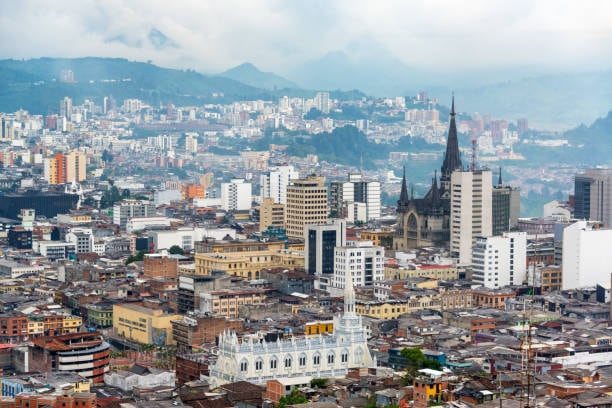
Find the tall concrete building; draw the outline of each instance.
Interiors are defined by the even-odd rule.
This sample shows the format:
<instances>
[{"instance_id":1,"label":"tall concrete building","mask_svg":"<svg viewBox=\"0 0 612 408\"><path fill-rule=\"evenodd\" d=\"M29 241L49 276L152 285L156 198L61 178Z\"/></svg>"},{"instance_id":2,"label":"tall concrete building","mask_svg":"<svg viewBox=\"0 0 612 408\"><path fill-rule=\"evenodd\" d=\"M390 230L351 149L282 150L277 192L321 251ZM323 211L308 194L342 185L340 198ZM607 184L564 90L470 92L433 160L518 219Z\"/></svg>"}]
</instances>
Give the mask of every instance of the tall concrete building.
<instances>
[{"instance_id":1,"label":"tall concrete building","mask_svg":"<svg viewBox=\"0 0 612 408\"><path fill-rule=\"evenodd\" d=\"M132 218L139 218L150 217L156 215L155 205L147 200L140 200L126 199L114 204L113 209L113 223L120 226L121 228L125 228L129 219Z\"/></svg>"},{"instance_id":2,"label":"tall concrete building","mask_svg":"<svg viewBox=\"0 0 612 408\"><path fill-rule=\"evenodd\" d=\"M451 255L458 258L458 266L468 266L472 264L472 249L478 237L487 237L492 235L492 173L488 170L475 170L473 171L456 171L452 173L450 185L450 193L451 197L450 204L451 211L450 220L450 245Z\"/></svg>"},{"instance_id":3,"label":"tall concrete building","mask_svg":"<svg viewBox=\"0 0 612 408\"><path fill-rule=\"evenodd\" d=\"M275 203L282 204L286 204L287 187L293 179L299 179L299 173L290 165L284 165L282 166L270 167L268 172L266 174L262 174L260 179L261 191L261 196L262 200L266 198L272 198Z\"/></svg>"},{"instance_id":4,"label":"tall concrete building","mask_svg":"<svg viewBox=\"0 0 612 408\"><path fill-rule=\"evenodd\" d=\"M598 283L607 283L612 269L612 253L610 249L612 241L612 229L604 229L600 223L582 220L574 223L564 228L563 232L562 255L562 290L568 290L586 287L593 287Z\"/></svg>"},{"instance_id":5,"label":"tall concrete building","mask_svg":"<svg viewBox=\"0 0 612 408\"><path fill-rule=\"evenodd\" d=\"M472 279L485 287L495 289L510 285L521 285L526 279L526 232L513 232L511 233L505 233L501 236L487 237L477 237L472 254Z\"/></svg>"},{"instance_id":6,"label":"tall concrete building","mask_svg":"<svg viewBox=\"0 0 612 408\"><path fill-rule=\"evenodd\" d=\"M504 185L502 181L501 169L500 167L498 182L493 188L492 193L492 235L497 236L516 228L518 223L518 219L520 215L520 190L508 185Z\"/></svg>"},{"instance_id":7,"label":"tall concrete building","mask_svg":"<svg viewBox=\"0 0 612 408\"><path fill-rule=\"evenodd\" d=\"M338 220L334 222L322 224L310 224L305 226L305 269L308 274L317 276L326 275L330 277L334 272L334 251L337 246L346 246L346 222Z\"/></svg>"},{"instance_id":8,"label":"tall concrete building","mask_svg":"<svg viewBox=\"0 0 612 408\"><path fill-rule=\"evenodd\" d=\"M250 183L246 183L244 179L233 179L228 183L221 183L221 194L222 208L227 211L245 211L251 209L252 201L252 187Z\"/></svg>"},{"instance_id":9,"label":"tall concrete building","mask_svg":"<svg viewBox=\"0 0 612 408\"><path fill-rule=\"evenodd\" d=\"M66 118L66 120L70 121L72 116L72 99L66 96L60 102L60 117L62 117Z\"/></svg>"},{"instance_id":10,"label":"tall concrete building","mask_svg":"<svg viewBox=\"0 0 612 408\"><path fill-rule=\"evenodd\" d=\"M372 180L365 180L361 173L353 173L348 175L348 181L331 182L330 187L330 209L333 215L338 218L344 218L352 222L358 221L365 222L380 218L381 214L381 187L380 182ZM358 211L360 203L364 209L362 213Z\"/></svg>"},{"instance_id":11,"label":"tall concrete building","mask_svg":"<svg viewBox=\"0 0 612 408\"><path fill-rule=\"evenodd\" d=\"M272 198L264 198L259 208L259 217L260 231L266 231L270 226L274 227L285 228L285 207L283 204L275 203Z\"/></svg>"},{"instance_id":12,"label":"tall concrete building","mask_svg":"<svg viewBox=\"0 0 612 408\"><path fill-rule=\"evenodd\" d=\"M311 175L304 179L295 179L287 188L287 201L285 209L285 217L287 234L288 238L304 239L305 225L310 224L326 223L328 219L327 188L325 184L325 177L321 176Z\"/></svg>"},{"instance_id":13,"label":"tall concrete building","mask_svg":"<svg viewBox=\"0 0 612 408\"><path fill-rule=\"evenodd\" d=\"M75 149L66 154L64 153L58 153L51 157L45 159L44 162L43 176L49 184L61 184L82 181L86 179L86 172L87 158L86 154Z\"/></svg>"},{"instance_id":14,"label":"tall concrete building","mask_svg":"<svg viewBox=\"0 0 612 408\"><path fill-rule=\"evenodd\" d=\"M371 241L349 241L346 246L337 246L334 251L334 260L335 264L332 285L338 290L343 290L347 286L371 286L377 281L384 280L384 248L380 246L374 246Z\"/></svg>"},{"instance_id":15,"label":"tall concrete building","mask_svg":"<svg viewBox=\"0 0 612 408\"><path fill-rule=\"evenodd\" d=\"M574 218L595 221L603 222L606 226L610 226L612 221L612 169L592 169L576 175L575 180L574 202L575 200Z\"/></svg>"}]
</instances>

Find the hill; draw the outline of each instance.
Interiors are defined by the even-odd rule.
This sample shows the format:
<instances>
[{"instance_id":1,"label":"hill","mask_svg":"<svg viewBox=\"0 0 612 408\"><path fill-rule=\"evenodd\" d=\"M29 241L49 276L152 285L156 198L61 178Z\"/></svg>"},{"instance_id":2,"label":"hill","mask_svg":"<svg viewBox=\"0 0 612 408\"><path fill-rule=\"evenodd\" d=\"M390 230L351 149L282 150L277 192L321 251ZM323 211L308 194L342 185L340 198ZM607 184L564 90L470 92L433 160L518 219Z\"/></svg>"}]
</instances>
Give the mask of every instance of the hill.
<instances>
[{"instance_id":1,"label":"hill","mask_svg":"<svg viewBox=\"0 0 612 408\"><path fill-rule=\"evenodd\" d=\"M221 77L229 78L254 87L271 90L282 89L294 89L299 88L298 85L282 77L270 72L265 72L261 71L252 64L247 62L230 69L217 75Z\"/></svg>"},{"instance_id":2,"label":"hill","mask_svg":"<svg viewBox=\"0 0 612 408\"><path fill-rule=\"evenodd\" d=\"M65 96L73 98L77 104L87 97L99 103L104 96L112 95L119 101L128 98L138 98L154 105L169 103L180 105L199 104L211 102L221 103L235 100L254 99L271 99L272 95L267 91L227 78L203 75L192 70L181 70L162 68L150 63L129 61L125 59L92 57L74 59L44 58L28 60L0 60L0 111L11 112L23 107L33 113L44 114L57 111L59 100ZM65 83L58 80L61 70L73 70L75 82Z\"/></svg>"}]
</instances>

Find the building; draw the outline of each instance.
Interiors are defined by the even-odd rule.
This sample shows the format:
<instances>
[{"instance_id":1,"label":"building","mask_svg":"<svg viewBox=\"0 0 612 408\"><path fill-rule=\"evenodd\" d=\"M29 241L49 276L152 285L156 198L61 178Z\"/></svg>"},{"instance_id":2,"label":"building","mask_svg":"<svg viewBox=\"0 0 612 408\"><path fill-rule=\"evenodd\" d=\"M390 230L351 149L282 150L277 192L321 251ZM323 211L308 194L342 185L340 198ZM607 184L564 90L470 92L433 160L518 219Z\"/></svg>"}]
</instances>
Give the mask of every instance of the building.
<instances>
[{"instance_id":1,"label":"building","mask_svg":"<svg viewBox=\"0 0 612 408\"><path fill-rule=\"evenodd\" d=\"M328 219L327 190L324 177L312 175L304 179L295 179L287 188L287 203L285 209L285 215L287 235L289 238L304 239L305 225L310 224L326 223Z\"/></svg>"},{"instance_id":2,"label":"building","mask_svg":"<svg viewBox=\"0 0 612 408\"><path fill-rule=\"evenodd\" d=\"M494 289L510 285L520 285L526 282L526 233L522 232L515 232L511 233L505 233L501 236L487 237L477 237L472 254L472 280L488 288Z\"/></svg>"},{"instance_id":3,"label":"building","mask_svg":"<svg viewBox=\"0 0 612 408\"><path fill-rule=\"evenodd\" d=\"M222 208L226 211L246 211L251 209L252 202L251 189L251 183L246 183L244 179L233 179L228 183L221 183L221 194Z\"/></svg>"},{"instance_id":4,"label":"building","mask_svg":"<svg viewBox=\"0 0 612 408\"><path fill-rule=\"evenodd\" d=\"M228 319L222 316L215 316L196 314L192 314L179 320L174 320L171 322L172 326L173 339L175 339L178 353L190 353L196 348L200 348L204 344L214 344L218 335L225 331L230 330L241 332L244 330L244 321L240 319Z\"/></svg>"},{"instance_id":5,"label":"building","mask_svg":"<svg viewBox=\"0 0 612 408\"><path fill-rule=\"evenodd\" d=\"M147 279L158 278L163 278L178 279L179 260L180 256L175 256L164 253L159 254L145 254L143 261L143 277Z\"/></svg>"},{"instance_id":6,"label":"building","mask_svg":"<svg viewBox=\"0 0 612 408\"><path fill-rule=\"evenodd\" d=\"M32 249L32 232L24 229L20 227L9 229L7 235L8 241L8 245L13 248L19 250L28 250Z\"/></svg>"},{"instance_id":7,"label":"building","mask_svg":"<svg viewBox=\"0 0 612 408\"><path fill-rule=\"evenodd\" d=\"M143 344L152 344L158 346L165 346L174 344L171 328L171 321L183 318L179 315L166 313L162 310L144 306L143 304L131 303L115 304L113 307L113 328L116 334L130 340Z\"/></svg>"},{"instance_id":8,"label":"building","mask_svg":"<svg viewBox=\"0 0 612 408\"><path fill-rule=\"evenodd\" d=\"M516 228L518 224L518 219L520 215L520 190L507 185L503 185L502 180L501 167L499 170L499 178L497 183L492 190L492 235L497 236Z\"/></svg>"},{"instance_id":9,"label":"building","mask_svg":"<svg viewBox=\"0 0 612 408\"><path fill-rule=\"evenodd\" d=\"M336 246L346 246L346 223L343 221L337 221L332 223L305 225L305 268L307 273L311 275L326 275L331 277L334 271L334 250Z\"/></svg>"},{"instance_id":10,"label":"building","mask_svg":"<svg viewBox=\"0 0 612 408\"><path fill-rule=\"evenodd\" d=\"M256 306L264 304L265 300L267 299L266 290L262 289L255 289L239 290L226 289L218 291L213 291L205 293L200 293L200 312L230 318L238 318L242 307Z\"/></svg>"},{"instance_id":11,"label":"building","mask_svg":"<svg viewBox=\"0 0 612 408\"><path fill-rule=\"evenodd\" d=\"M285 220L285 208L284 204L275 203L272 198L267 197L262 199L263 200L259 208L259 217L260 225L259 227L260 231L265 231L271 226L273 227L284 228Z\"/></svg>"},{"instance_id":12,"label":"building","mask_svg":"<svg viewBox=\"0 0 612 408\"><path fill-rule=\"evenodd\" d=\"M147 200L142 200L126 199L128 200L123 200L117 203L113 206L113 223L124 229L126 227L127 223L130 218L142 218L155 216L156 212L155 205Z\"/></svg>"},{"instance_id":13,"label":"building","mask_svg":"<svg viewBox=\"0 0 612 408\"><path fill-rule=\"evenodd\" d=\"M608 227L612 221L612 169L592 169L575 176L574 201L574 218L578 219L603 222Z\"/></svg>"},{"instance_id":14,"label":"building","mask_svg":"<svg viewBox=\"0 0 612 408\"><path fill-rule=\"evenodd\" d=\"M348 181L340 182L332 182L330 185L330 215L334 218L344 218L352 222L360 221L365 222L380 218L381 214L381 186L379 181L364 180L362 174L358 173L350 173L348 176ZM362 204L365 209L364 214L360 214L358 204Z\"/></svg>"},{"instance_id":15,"label":"building","mask_svg":"<svg viewBox=\"0 0 612 408\"><path fill-rule=\"evenodd\" d=\"M82 181L86 179L86 174L87 158L86 154L75 149L66 154L62 153L55 154L55 156L44 159L43 178L50 184L62 184Z\"/></svg>"},{"instance_id":16,"label":"building","mask_svg":"<svg viewBox=\"0 0 612 408\"><path fill-rule=\"evenodd\" d=\"M105 373L109 371L110 347L99 332L74 333L50 337L42 337L32 340L33 345L25 359L27 366L19 370L25 372L33 372L63 371L74 372L96 383L103 382Z\"/></svg>"},{"instance_id":17,"label":"building","mask_svg":"<svg viewBox=\"0 0 612 408\"><path fill-rule=\"evenodd\" d=\"M432 186L426 195L421 199L415 199L413 190L409 197L405 171L403 176L400 195L397 208L398 222L393 241L393 249L400 250L431 246L448 246L450 235L450 199L451 191L450 186L452 172L462 169L462 165L458 143L454 104L454 96L453 98L450 115L450 123L444 160L441 168L440 183L438 186L437 173L432 179Z\"/></svg>"},{"instance_id":18,"label":"building","mask_svg":"<svg viewBox=\"0 0 612 408\"><path fill-rule=\"evenodd\" d=\"M492 171L484 170L465 171L459 170L454 172L451 177L451 219L450 231L451 235L450 250L452 256L458 258L458 266L469 266L472 262L471 258L472 250L477 237L487 237L492 235Z\"/></svg>"},{"instance_id":19,"label":"building","mask_svg":"<svg viewBox=\"0 0 612 408\"><path fill-rule=\"evenodd\" d=\"M210 387L217 387L224 384L240 381L246 381L256 384L265 384L268 380L303 377L322 378L344 377L350 368L369 367L373 362L367 343L366 333L362 323L362 318L355 313L355 296L352 285L347 284L344 293L344 313L334 318L334 332L330 335L309 336L271 341L249 335L239 339L235 332L225 332L219 337L218 359L210 369Z\"/></svg>"},{"instance_id":20,"label":"building","mask_svg":"<svg viewBox=\"0 0 612 408\"><path fill-rule=\"evenodd\" d=\"M214 272L223 272L232 276L237 276L248 280L260 278L260 271L264 269L269 269L279 267L289 269L304 268L304 256L302 252L296 252L285 250L264 250L262 251L250 251L231 253L196 253L195 258L195 275L210 275Z\"/></svg>"},{"instance_id":21,"label":"building","mask_svg":"<svg viewBox=\"0 0 612 408\"><path fill-rule=\"evenodd\" d=\"M91 228L72 228L66 235L66 241L75 244L75 252L76 254L93 252L94 237Z\"/></svg>"},{"instance_id":22,"label":"building","mask_svg":"<svg viewBox=\"0 0 612 408\"><path fill-rule=\"evenodd\" d=\"M291 181L299 178L299 173L290 165L281 165L283 166L270 167L268 173L262 174L260 180L262 201L267 198L271 198L273 203L278 204L286 204L287 192L287 188Z\"/></svg>"},{"instance_id":23,"label":"building","mask_svg":"<svg viewBox=\"0 0 612 408\"><path fill-rule=\"evenodd\" d=\"M380 281L384 279L384 248L379 246L373 246L371 242L365 241L349 241L346 246L337 246L334 251L334 269L333 273L332 286L338 289L344 289L348 280L351 280L351 286L372 286L376 281Z\"/></svg>"},{"instance_id":24,"label":"building","mask_svg":"<svg viewBox=\"0 0 612 408\"><path fill-rule=\"evenodd\" d=\"M578 221L566 227L563 231L562 256L562 290L568 290L589 287L593 287L598 283L607 283L610 275L610 265L612 265L612 252L609 245L612 241L612 229L605 229L599 222L583 221Z\"/></svg>"},{"instance_id":25,"label":"building","mask_svg":"<svg viewBox=\"0 0 612 408\"><path fill-rule=\"evenodd\" d=\"M79 199L78 195L61 193L53 193L41 191L34 191L21 194L17 193L5 194L0 194L0 217L13 219L17 219L20 214L22 209L33 209L36 215L52 218L58 215L67 213L71 210L75 210Z\"/></svg>"}]
</instances>

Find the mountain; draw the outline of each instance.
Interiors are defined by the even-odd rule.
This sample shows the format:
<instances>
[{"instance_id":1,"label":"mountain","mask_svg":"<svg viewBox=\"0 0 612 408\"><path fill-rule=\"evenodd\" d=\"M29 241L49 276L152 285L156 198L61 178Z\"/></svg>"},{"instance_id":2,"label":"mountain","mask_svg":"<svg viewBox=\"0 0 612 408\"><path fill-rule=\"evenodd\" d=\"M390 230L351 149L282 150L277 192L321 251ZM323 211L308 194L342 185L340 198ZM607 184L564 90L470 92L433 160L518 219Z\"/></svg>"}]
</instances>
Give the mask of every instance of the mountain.
<instances>
[{"instance_id":1,"label":"mountain","mask_svg":"<svg viewBox=\"0 0 612 408\"><path fill-rule=\"evenodd\" d=\"M86 97L100 103L104 96L112 95L120 103L125 98L138 98L153 105L172 103L179 105L201 104L211 102L223 103L234 100L257 99L272 99L270 92L228 78L203 75L192 70L181 70L162 68L150 63L136 62L115 58L98 58L92 57L75 59L45 58L27 60L0 60L0 112L11 112L21 108L28 109L31 113L44 114L57 112L59 100L67 95L80 104ZM75 82L63 83L58 80L61 70L73 70Z\"/></svg>"},{"instance_id":2,"label":"mountain","mask_svg":"<svg viewBox=\"0 0 612 408\"><path fill-rule=\"evenodd\" d=\"M247 62L230 69L222 73L218 74L218 76L232 79L251 86L264 89L276 90L277 89L295 89L300 87L297 84L273 73L261 71L252 64Z\"/></svg>"}]
</instances>

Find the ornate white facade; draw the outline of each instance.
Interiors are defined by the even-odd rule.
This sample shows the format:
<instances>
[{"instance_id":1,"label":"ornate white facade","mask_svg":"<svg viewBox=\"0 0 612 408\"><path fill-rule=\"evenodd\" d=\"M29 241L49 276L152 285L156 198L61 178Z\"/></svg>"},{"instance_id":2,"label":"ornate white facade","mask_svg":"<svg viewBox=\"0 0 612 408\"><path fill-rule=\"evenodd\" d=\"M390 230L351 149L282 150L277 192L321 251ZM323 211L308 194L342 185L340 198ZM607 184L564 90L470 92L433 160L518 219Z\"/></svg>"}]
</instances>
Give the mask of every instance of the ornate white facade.
<instances>
[{"instance_id":1,"label":"ornate white facade","mask_svg":"<svg viewBox=\"0 0 612 408\"><path fill-rule=\"evenodd\" d=\"M367 345L367 340L361 317L355 314L355 297L351 281L345 288L344 313L334 318L334 334L299 337L293 337L273 342L266 342L262 339L250 337L239 340L234 332L223 333L219 339L218 361L210 368L210 383L212 387L239 381L246 381L256 384L264 384L266 380L309 376L315 378L329 378L346 376L349 368L368 367L374 363Z\"/></svg>"}]
</instances>

